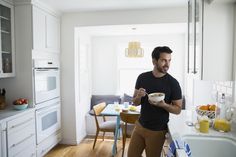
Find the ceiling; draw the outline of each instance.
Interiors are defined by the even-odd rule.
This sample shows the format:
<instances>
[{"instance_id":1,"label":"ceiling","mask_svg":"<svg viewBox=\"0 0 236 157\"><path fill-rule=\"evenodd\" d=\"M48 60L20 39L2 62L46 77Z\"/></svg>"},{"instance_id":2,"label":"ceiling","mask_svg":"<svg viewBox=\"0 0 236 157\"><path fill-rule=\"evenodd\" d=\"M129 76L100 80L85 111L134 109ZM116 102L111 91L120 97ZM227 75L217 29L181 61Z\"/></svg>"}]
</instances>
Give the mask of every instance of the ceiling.
<instances>
[{"instance_id":1,"label":"ceiling","mask_svg":"<svg viewBox=\"0 0 236 157\"><path fill-rule=\"evenodd\" d=\"M186 6L188 0L39 0L58 10L62 12L68 12L89 11L103 11L118 10L122 10L143 9L148 9L168 7L175 7Z\"/></svg>"},{"instance_id":2,"label":"ceiling","mask_svg":"<svg viewBox=\"0 0 236 157\"><path fill-rule=\"evenodd\" d=\"M146 24L126 25L119 25L95 26L77 27L77 28L80 33L81 34L85 34L91 36L126 36L133 35L131 36L140 35L151 35L170 34L183 34L187 32L187 24L185 23L170 23L166 24L162 23L163 24Z\"/></svg>"}]
</instances>

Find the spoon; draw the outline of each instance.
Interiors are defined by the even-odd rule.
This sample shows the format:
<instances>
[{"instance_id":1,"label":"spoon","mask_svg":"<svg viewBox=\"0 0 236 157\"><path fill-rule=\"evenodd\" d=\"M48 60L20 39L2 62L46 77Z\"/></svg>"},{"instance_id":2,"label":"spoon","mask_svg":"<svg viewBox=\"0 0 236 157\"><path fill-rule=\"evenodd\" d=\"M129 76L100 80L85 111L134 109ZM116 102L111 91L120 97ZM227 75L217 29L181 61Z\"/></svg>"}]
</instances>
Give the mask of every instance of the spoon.
<instances>
[{"instance_id":1,"label":"spoon","mask_svg":"<svg viewBox=\"0 0 236 157\"><path fill-rule=\"evenodd\" d=\"M145 91L144 91L146 95L150 95Z\"/></svg>"}]
</instances>

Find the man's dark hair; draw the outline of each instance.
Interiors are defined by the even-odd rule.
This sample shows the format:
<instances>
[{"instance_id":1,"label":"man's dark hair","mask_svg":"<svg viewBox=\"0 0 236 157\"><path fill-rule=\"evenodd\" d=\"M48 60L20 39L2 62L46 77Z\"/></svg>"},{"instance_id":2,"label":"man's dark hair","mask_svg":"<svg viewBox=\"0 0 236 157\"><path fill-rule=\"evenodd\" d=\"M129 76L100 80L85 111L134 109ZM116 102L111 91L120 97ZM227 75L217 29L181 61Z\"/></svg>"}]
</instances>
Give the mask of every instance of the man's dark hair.
<instances>
[{"instance_id":1,"label":"man's dark hair","mask_svg":"<svg viewBox=\"0 0 236 157\"><path fill-rule=\"evenodd\" d=\"M158 46L160 47L156 47L153 51L152 54L152 58L158 60L160 57L160 53L166 53L171 54L172 52L172 50L167 46Z\"/></svg>"}]
</instances>

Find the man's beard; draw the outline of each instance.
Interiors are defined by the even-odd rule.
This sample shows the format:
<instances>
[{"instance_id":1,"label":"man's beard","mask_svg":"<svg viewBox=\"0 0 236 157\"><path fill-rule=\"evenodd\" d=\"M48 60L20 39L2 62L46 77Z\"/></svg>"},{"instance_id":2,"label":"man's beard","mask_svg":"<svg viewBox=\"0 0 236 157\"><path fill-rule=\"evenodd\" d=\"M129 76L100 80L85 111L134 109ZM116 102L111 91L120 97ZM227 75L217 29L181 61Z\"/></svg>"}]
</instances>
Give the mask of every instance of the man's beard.
<instances>
[{"instance_id":1,"label":"man's beard","mask_svg":"<svg viewBox=\"0 0 236 157\"><path fill-rule=\"evenodd\" d=\"M157 70L162 73L165 74L166 74L169 68L168 66L162 66L164 67L157 66Z\"/></svg>"}]
</instances>

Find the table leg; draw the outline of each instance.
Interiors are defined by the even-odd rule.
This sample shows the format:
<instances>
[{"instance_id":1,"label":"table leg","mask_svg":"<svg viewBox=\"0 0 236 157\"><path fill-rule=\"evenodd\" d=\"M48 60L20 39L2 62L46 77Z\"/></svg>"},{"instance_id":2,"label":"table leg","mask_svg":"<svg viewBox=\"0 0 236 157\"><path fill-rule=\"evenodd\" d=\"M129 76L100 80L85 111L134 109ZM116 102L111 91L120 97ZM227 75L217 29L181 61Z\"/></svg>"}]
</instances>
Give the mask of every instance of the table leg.
<instances>
[{"instance_id":1,"label":"table leg","mask_svg":"<svg viewBox=\"0 0 236 157\"><path fill-rule=\"evenodd\" d=\"M112 150L112 156L116 156L115 155L117 152L116 153L117 149L117 139L119 134L120 120L120 116L117 116L116 126L115 133L114 142Z\"/></svg>"}]
</instances>

